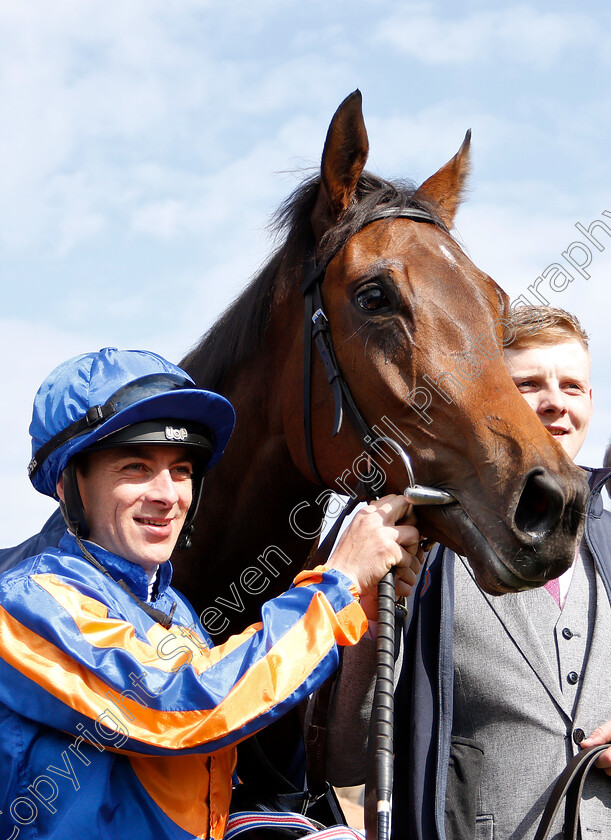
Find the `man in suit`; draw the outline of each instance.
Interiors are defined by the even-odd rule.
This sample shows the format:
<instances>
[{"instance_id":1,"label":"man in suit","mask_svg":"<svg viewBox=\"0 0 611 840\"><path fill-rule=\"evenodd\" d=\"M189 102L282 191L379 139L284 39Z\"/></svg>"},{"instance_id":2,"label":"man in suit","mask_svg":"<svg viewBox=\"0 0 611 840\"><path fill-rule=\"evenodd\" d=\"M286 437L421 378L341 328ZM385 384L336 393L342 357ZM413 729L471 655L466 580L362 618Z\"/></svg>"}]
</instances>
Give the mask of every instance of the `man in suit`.
<instances>
[{"instance_id":1,"label":"man in suit","mask_svg":"<svg viewBox=\"0 0 611 840\"><path fill-rule=\"evenodd\" d=\"M395 781L392 836L406 840L532 840L556 776L582 747L611 741L611 656L611 515L603 509L600 493L609 470L589 471L591 494L584 537L574 565L551 587L496 597L485 595L476 584L466 559L439 545L430 552L410 609L402 669L396 696ZM552 435L573 459L584 442L593 409L587 336L573 315L551 307L531 307L515 311L506 329L516 337L505 349L506 364L515 384ZM581 840L606 840L611 832L611 748L602 755L585 788L581 812ZM368 656L366 639L350 655L344 657L342 678L349 687L335 694L347 718L347 702L355 702L357 681L362 682ZM354 760L360 745L351 743L351 771L332 779L345 785L358 783ZM332 773L342 763L337 754L332 759ZM555 838L562 827L561 816L554 826Z\"/></svg>"}]
</instances>

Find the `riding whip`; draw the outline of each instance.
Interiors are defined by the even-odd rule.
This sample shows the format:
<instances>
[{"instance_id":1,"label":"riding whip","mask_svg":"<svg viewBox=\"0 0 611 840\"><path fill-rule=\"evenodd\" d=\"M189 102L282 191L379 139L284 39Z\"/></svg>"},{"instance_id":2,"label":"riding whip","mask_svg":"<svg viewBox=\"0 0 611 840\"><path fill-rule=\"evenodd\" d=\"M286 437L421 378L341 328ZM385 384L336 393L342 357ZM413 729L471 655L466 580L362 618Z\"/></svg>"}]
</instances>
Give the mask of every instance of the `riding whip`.
<instances>
[{"instance_id":1,"label":"riding whip","mask_svg":"<svg viewBox=\"0 0 611 840\"><path fill-rule=\"evenodd\" d=\"M390 840L393 780L394 731L394 673L395 651L395 596L394 575L392 570L383 577L378 586L377 648L376 683L374 705L375 729L375 769L377 800L377 840ZM454 499L450 493L433 488L416 485L409 457L402 447L391 438L379 437L371 444L386 443L399 455L406 469L409 483L402 493L412 505L432 504L438 505L451 503Z\"/></svg>"}]
</instances>

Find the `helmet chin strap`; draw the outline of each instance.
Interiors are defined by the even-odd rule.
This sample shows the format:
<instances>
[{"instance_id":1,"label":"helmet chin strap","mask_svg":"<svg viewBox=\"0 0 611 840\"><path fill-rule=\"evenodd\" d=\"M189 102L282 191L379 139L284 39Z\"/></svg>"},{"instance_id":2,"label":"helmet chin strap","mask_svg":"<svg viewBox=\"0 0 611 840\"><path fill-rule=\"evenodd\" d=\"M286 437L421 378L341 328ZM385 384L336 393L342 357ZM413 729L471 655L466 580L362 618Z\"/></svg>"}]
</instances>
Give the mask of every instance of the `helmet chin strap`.
<instances>
[{"instance_id":1,"label":"helmet chin strap","mask_svg":"<svg viewBox=\"0 0 611 840\"><path fill-rule=\"evenodd\" d=\"M110 573L89 551L83 543L77 534L76 539L84 558L90 562L93 566L106 576L112 580L150 617L168 630L171 626L174 613L177 607L177 602L173 602L169 613L166 613L153 607L148 603L141 600L134 594L124 580L114 578Z\"/></svg>"},{"instance_id":2,"label":"helmet chin strap","mask_svg":"<svg viewBox=\"0 0 611 840\"><path fill-rule=\"evenodd\" d=\"M86 540L89 536L89 528L79 488L76 467L76 459L72 459L65 468L62 475L64 500L60 500L60 509L69 530L78 537Z\"/></svg>"},{"instance_id":3,"label":"helmet chin strap","mask_svg":"<svg viewBox=\"0 0 611 840\"><path fill-rule=\"evenodd\" d=\"M194 520L201 501L203 490L205 468L203 464L195 462L193 471L192 488L192 500L184 523L179 535L175 548L176 551L189 550L192 546L192 535L195 529Z\"/></svg>"},{"instance_id":4,"label":"helmet chin strap","mask_svg":"<svg viewBox=\"0 0 611 840\"><path fill-rule=\"evenodd\" d=\"M175 551L180 551L189 550L192 546L192 542L191 535L194 530L194 526L192 525L184 525L180 533L175 546Z\"/></svg>"}]
</instances>

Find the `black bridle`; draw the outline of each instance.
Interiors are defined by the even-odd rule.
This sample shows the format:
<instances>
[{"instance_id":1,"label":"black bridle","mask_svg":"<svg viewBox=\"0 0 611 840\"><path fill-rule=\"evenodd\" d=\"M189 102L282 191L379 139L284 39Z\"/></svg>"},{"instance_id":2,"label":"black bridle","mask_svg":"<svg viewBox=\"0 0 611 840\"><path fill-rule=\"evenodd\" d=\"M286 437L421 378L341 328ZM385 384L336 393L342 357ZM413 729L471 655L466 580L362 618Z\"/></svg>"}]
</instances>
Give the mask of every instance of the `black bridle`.
<instances>
[{"instance_id":1,"label":"black bridle","mask_svg":"<svg viewBox=\"0 0 611 840\"><path fill-rule=\"evenodd\" d=\"M307 263L301 288L305 303L304 312L303 416L306 450L310 471L317 482L324 484L316 465L313 448L311 406L312 363L312 344L315 345L323 363L334 396L335 413L332 437L336 436L341 428L345 412L348 416L367 452L371 452L371 444L375 436L361 413L341 372L333 346L328 320L324 310L321 289L329 263L337 255L336 250L318 263L314 255ZM447 231L445 226L434 214L418 207L408 207L403 209L391 208L377 209L358 230L376 221L401 218L435 225Z\"/></svg>"},{"instance_id":2,"label":"black bridle","mask_svg":"<svg viewBox=\"0 0 611 840\"><path fill-rule=\"evenodd\" d=\"M397 442L388 438L377 437L361 413L339 366L333 345L329 324L323 305L321 288L329 264L338 251L334 251L318 263L314 255L307 264L301 288L305 304L303 386L303 412L305 443L309 468L314 479L321 484L325 484L317 468L313 448L311 407L312 361L312 343L317 347L333 394L335 409L333 437L341 430L344 413L347 414L367 453L371 454L374 445L384 440L401 458L407 471L409 483L403 493L412 504L447 504L455 499L445 491L416 485L409 457ZM394 673L396 618L394 576L390 571L380 580L378 592L377 664L374 710L376 728L375 747L375 760L377 815L377 840L390 840L393 777ZM358 230L377 220L401 218L435 225L448 232L442 222L426 210L416 207L376 210ZM319 552L329 554L340 527L338 519ZM371 485L375 472L372 466L369 476L361 479L360 484L367 498L376 497ZM344 509L345 516L355 507L355 498ZM323 557L316 562L325 562Z\"/></svg>"}]
</instances>

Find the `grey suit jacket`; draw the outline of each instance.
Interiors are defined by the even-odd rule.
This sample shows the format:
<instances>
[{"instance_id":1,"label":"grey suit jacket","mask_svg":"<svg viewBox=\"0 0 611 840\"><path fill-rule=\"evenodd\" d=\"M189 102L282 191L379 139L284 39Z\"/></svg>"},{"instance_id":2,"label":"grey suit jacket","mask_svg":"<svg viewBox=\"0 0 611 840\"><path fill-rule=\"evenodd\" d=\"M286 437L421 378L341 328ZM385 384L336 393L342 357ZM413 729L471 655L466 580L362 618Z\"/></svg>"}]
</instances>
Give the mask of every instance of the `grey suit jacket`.
<instances>
[{"instance_id":1,"label":"grey suit jacket","mask_svg":"<svg viewBox=\"0 0 611 840\"><path fill-rule=\"evenodd\" d=\"M544 589L498 597L485 596L475 583L466 562L457 561L455 570L454 665L454 707L452 736L461 758L453 758L447 789L451 795L457 773L461 784L465 751L472 747L480 772L469 779L471 790L462 791L476 806L475 840L528 840L533 837L553 783L570 757L579 750L578 742L600 724L611 720L611 605L596 573L587 549L583 561L578 561L563 612ZM611 838L611 779L597 769L587 784L581 814L582 840ZM559 833L563 824L560 817L554 829Z\"/></svg>"}]
</instances>

